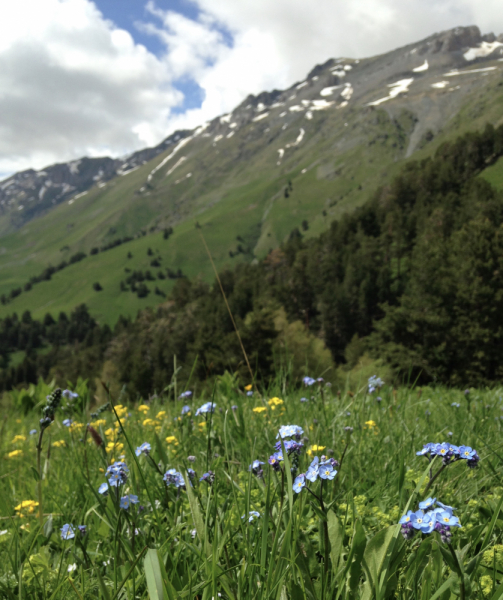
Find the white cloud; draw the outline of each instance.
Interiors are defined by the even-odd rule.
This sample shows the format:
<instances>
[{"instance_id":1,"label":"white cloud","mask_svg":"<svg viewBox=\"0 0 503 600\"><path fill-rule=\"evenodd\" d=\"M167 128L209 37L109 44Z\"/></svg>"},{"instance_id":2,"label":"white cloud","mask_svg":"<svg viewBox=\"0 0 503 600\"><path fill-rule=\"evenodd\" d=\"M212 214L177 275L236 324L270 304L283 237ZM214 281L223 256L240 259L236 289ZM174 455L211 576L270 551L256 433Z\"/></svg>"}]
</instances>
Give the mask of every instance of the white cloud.
<instances>
[{"instance_id":1,"label":"white cloud","mask_svg":"<svg viewBox=\"0 0 503 600\"><path fill-rule=\"evenodd\" d=\"M176 128L196 126L206 120L230 111L249 94L288 86L302 79L313 66L332 57L349 56L357 58L378 54L459 25L477 24L483 32L503 32L503 3L499 0L351 0L191 0L201 11L196 21L173 11L163 11L151 0L147 3L148 17L140 26L144 32L156 36L164 45L166 52L157 57L135 42L130 34L105 20L91 0L17 0L3 5L0 11L0 173L82 156L103 154L118 155L146 145L157 143ZM204 90L202 106L181 114L171 111L184 101L176 83L191 78Z\"/></svg>"}]
</instances>

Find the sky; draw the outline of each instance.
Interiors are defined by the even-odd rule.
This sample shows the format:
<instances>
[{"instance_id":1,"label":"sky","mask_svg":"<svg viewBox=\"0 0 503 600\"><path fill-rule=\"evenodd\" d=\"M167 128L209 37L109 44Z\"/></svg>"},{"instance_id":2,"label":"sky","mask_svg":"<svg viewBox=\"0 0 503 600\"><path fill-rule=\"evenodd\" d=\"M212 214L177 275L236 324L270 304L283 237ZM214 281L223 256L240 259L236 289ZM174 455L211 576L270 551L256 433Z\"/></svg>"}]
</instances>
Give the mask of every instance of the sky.
<instances>
[{"instance_id":1,"label":"sky","mask_svg":"<svg viewBox=\"0 0 503 600\"><path fill-rule=\"evenodd\" d=\"M140 148L157 144L176 129L191 128L231 110L250 94L285 88L302 79L316 65L332 57L362 58L379 54L457 26L478 25L482 32L503 33L503 2L499 0L345 0L15 0L0 0L0 179L18 171L89 156L123 156Z\"/></svg>"}]
</instances>

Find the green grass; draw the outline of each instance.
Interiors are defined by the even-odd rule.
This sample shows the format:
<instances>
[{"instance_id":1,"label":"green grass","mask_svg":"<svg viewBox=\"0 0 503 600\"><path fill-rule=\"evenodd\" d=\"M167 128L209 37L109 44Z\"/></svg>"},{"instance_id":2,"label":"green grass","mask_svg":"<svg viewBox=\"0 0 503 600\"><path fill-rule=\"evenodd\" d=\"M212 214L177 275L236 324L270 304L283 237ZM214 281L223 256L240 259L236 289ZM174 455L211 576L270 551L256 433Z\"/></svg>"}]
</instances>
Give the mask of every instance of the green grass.
<instances>
[{"instance_id":1,"label":"green grass","mask_svg":"<svg viewBox=\"0 0 503 600\"><path fill-rule=\"evenodd\" d=\"M212 397L217 406L214 414L195 415L195 409L212 398L196 389L192 400L174 400L186 385L173 380L162 397L150 402L90 416L90 397L83 382L78 382L79 399L70 407L60 409L42 439L42 522L36 506L20 507L21 502L38 499L37 438L28 434L37 424L50 387L40 384L27 392L12 392L1 431L0 496L0 594L5 599L120 598L251 598L361 599L374 597L408 599L457 598L459 593L458 566L437 532L403 541L397 521L407 509L417 510L417 503L429 495L455 507L463 528L452 530L452 547L464 571L465 598L498 598L503 574L501 503L503 390L473 390L467 395L454 389L393 390L389 385L369 395L364 381L353 391L316 386L304 390L286 389L281 379L270 389L247 397L231 374L220 378ZM297 473L305 472L313 457L327 454L342 462L335 479L308 483L312 491L292 492L292 479L286 463L276 472L266 462L273 451L279 426L293 423L304 429ZM447 467L428 489L428 460L415 454L428 441L474 446L481 457L478 468L470 470L463 459ZM122 457L129 469L127 483L105 496L97 493L109 464ZM189 466L197 472L193 485L185 489L163 483L163 474L171 467L184 474ZM60 531L64 524L86 525L86 535L62 541ZM139 505L120 509L119 498L129 494L138 495ZM100 448L93 442L84 424L90 421L104 442ZM264 462L262 479L247 469L255 458ZM135 457L134 449L145 441L151 444L151 455ZM215 475L212 485L198 479L210 469ZM23 416L17 406L29 407L29 402L39 405ZM249 523L241 517L257 510L260 516ZM183 403L190 404L191 414L180 416ZM71 429L61 424L68 415L74 420ZM433 473L442 465L436 458Z\"/></svg>"}]
</instances>

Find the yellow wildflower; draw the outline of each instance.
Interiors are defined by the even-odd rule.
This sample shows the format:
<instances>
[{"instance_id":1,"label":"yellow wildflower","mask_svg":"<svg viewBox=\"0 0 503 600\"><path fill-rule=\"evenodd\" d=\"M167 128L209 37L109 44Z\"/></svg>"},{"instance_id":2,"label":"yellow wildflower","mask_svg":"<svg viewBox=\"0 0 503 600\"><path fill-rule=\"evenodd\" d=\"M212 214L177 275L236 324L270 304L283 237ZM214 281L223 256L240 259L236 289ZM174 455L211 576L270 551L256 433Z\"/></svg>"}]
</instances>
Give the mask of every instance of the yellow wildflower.
<instances>
[{"instance_id":1,"label":"yellow wildflower","mask_svg":"<svg viewBox=\"0 0 503 600\"><path fill-rule=\"evenodd\" d=\"M166 411L160 411L156 416L157 419L160 419L166 416Z\"/></svg>"},{"instance_id":2,"label":"yellow wildflower","mask_svg":"<svg viewBox=\"0 0 503 600\"><path fill-rule=\"evenodd\" d=\"M86 426L82 423L76 422L72 422L69 428L69 431L72 433L78 433Z\"/></svg>"},{"instance_id":3,"label":"yellow wildflower","mask_svg":"<svg viewBox=\"0 0 503 600\"><path fill-rule=\"evenodd\" d=\"M106 447L106 450L108 453L115 452L119 453L123 451L124 447L124 443L114 442L109 442Z\"/></svg>"},{"instance_id":4,"label":"yellow wildflower","mask_svg":"<svg viewBox=\"0 0 503 600\"><path fill-rule=\"evenodd\" d=\"M106 424L106 420L104 419L99 419L97 420L90 423L90 424L93 428L97 429L101 426L105 426Z\"/></svg>"},{"instance_id":5,"label":"yellow wildflower","mask_svg":"<svg viewBox=\"0 0 503 600\"><path fill-rule=\"evenodd\" d=\"M16 419L16 423L19 424L23 421L20 419Z\"/></svg>"},{"instance_id":6,"label":"yellow wildflower","mask_svg":"<svg viewBox=\"0 0 503 600\"><path fill-rule=\"evenodd\" d=\"M112 438L114 437L116 432L115 432L113 428L110 427L104 432L107 437L111 437Z\"/></svg>"},{"instance_id":7,"label":"yellow wildflower","mask_svg":"<svg viewBox=\"0 0 503 600\"><path fill-rule=\"evenodd\" d=\"M116 407L115 405L115 411L117 414L119 418L123 418L127 416L128 411L127 407L125 407L121 405L117 405Z\"/></svg>"},{"instance_id":8,"label":"yellow wildflower","mask_svg":"<svg viewBox=\"0 0 503 600\"><path fill-rule=\"evenodd\" d=\"M326 447L325 446L321 446L314 444L315 445L311 445L309 449L308 448L307 453L310 457L313 453L318 452L325 450Z\"/></svg>"},{"instance_id":9,"label":"yellow wildflower","mask_svg":"<svg viewBox=\"0 0 503 600\"><path fill-rule=\"evenodd\" d=\"M64 440L61 440L53 442L53 447L57 448L66 446L66 444Z\"/></svg>"},{"instance_id":10,"label":"yellow wildflower","mask_svg":"<svg viewBox=\"0 0 503 600\"><path fill-rule=\"evenodd\" d=\"M19 443L17 442L22 442L26 441L26 436L22 435L16 435L13 439L11 443L14 444Z\"/></svg>"},{"instance_id":11,"label":"yellow wildflower","mask_svg":"<svg viewBox=\"0 0 503 600\"><path fill-rule=\"evenodd\" d=\"M253 408L253 412L257 413L261 413L267 410L266 407L260 406L258 407Z\"/></svg>"},{"instance_id":12,"label":"yellow wildflower","mask_svg":"<svg viewBox=\"0 0 503 600\"><path fill-rule=\"evenodd\" d=\"M206 421L202 421L198 423L198 426L202 428L206 426Z\"/></svg>"},{"instance_id":13,"label":"yellow wildflower","mask_svg":"<svg viewBox=\"0 0 503 600\"><path fill-rule=\"evenodd\" d=\"M253 386L251 385L253 384L249 384L247 385L246 385L244 389L246 390L244 391L251 391Z\"/></svg>"},{"instance_id":14,"label":"yellow wildflower","mask_svg":"<svg viewBox=\"0 0 503 600\"><path fill-rule=\"evenodd\" d=\"M269 399L268 403L271 407L275 407L284 404L283 400L276 397Z\"/></svg>"},{"instance_id":15,"label":"yellow wildflower","mask_svg":"<svg viewBox=\"0 0 503 600\"><path fill-rule=\"evenodd\" d=\"M169 444L173 444L172 443L175 445L178 445L178 442L176 436L169 436L166 438L166 442Z\"/></svg>"},{"instance_id":16,"label":"yellow wildflower","mask_svg":"<svg viewBox=\"0 0 503 600\"><path fill-rule=\"evenodd\" d=\"M161 424L158 421L148 418L143 421L143 426L148 426L157 427Z\"/></svg>"},{"instance_id":17,"label":"yellow wildflower","mask_svg":"<svg viewBox=\"0 0 503 600\"><path fill-rule=\"evenodd\" d=\"M138 411L142 412L145 415L150 409L150 407L146 405L143 404L138 407Z\"/></svg>"},{"instance_id":18,"label":"yellow wildflower","mask_svg":"<svg viewBox=\"0 0 503 600\"><path fill-rule=\"evenodd\" d=\"M15 507L18 517L23 518L27 514L32 514L38 506L39 504L38 502L31 500L25 500Z\"/></svg>"},{"instance_id":19,"label":"yellow wildflower","mask_svg":"<svg viewBox=\"0 0 503 600\"><path fill-rule=\"evenodd\" d=\"M368 429L367 428L371 429L375 427L376 427L376 425L375 421L371 420L365 422L365 426L364 429Z\"/></svg>"},{"instance_id":20,"label":"yellow wildflower","mask_svg":"<svg viewBox=\"0 0 503 600\"><path fill-rule=\"evenodd\" d=\"M8 459L9 458L12 458L21 457L23 454L22 450L15 450L7 454Z\"/></svg>"}]
</instances>

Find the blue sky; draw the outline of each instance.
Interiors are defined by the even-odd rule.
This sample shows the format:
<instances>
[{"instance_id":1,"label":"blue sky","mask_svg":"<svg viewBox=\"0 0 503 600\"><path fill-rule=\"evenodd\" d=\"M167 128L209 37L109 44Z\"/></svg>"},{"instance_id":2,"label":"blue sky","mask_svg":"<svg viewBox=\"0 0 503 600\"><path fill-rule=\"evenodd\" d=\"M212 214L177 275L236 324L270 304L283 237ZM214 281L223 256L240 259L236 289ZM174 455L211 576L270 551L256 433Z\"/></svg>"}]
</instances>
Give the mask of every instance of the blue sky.
<instances>
[{"instance_id":1,"label":"blue sky","mask_svg":"<svg viewBox=\"0 0 503 600\"><path fill-rule=\"evenodd\" d=\"M273 89L284 89L303 79L315 65L333 57L370 57L422 39L436 32L459 26L478 24L482 32L503 32L503 2L497 0L348 0L17 0L0 4L0 179L16 171L89 156L120 156L147 146L156 145L176 129L190 129L230 111L250 95Z\"/></svg>"}]
</instances>

